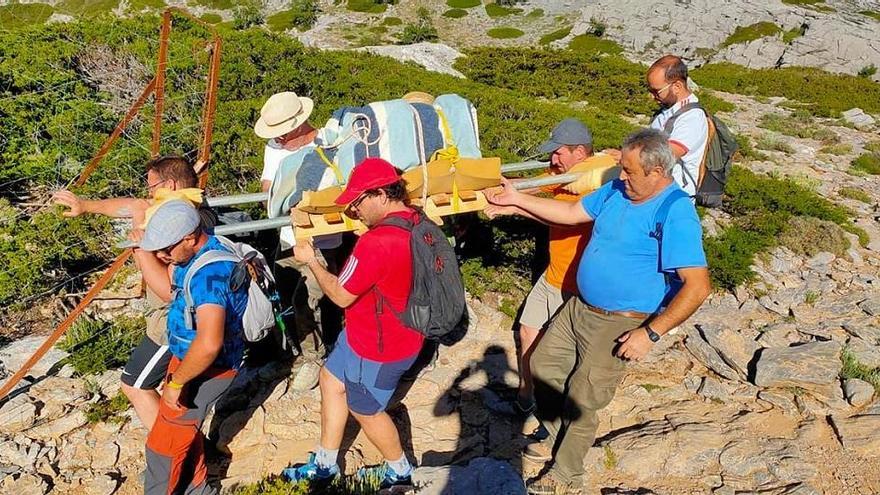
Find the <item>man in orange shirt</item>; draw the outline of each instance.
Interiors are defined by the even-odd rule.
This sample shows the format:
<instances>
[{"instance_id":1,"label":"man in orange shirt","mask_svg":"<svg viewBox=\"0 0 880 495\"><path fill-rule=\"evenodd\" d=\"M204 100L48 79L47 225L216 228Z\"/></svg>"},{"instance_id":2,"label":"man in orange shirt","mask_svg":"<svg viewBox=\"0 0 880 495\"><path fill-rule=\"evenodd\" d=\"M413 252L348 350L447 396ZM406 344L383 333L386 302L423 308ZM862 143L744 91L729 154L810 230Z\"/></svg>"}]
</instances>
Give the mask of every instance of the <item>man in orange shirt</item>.
<instances>
[{"instance_id":1,"label":"man in orange shirt","mask_svg":"<svg viewBox=\"0 0 880 495\"><path fill-rule=\"evenodd\" d=\"M533 388L529 358L541 335L565 301L577 293L576 277L579 259L590 238L591 224L572 227L552 225L515 206L489 205L484 212L491 218L501 215L519 215L536 220L549 226L549 265L525 299L519 321L519 333L520 343L518 355L520 378L517 406L525 416L534 410ZM550 139L540 147L538 151L551 154L548 174L554 175L572 172L583 172L582 177L572 184L551 186L535 191L550 193L555 199L574 202L616 176L616 159L607 155L593 155L592 135L589 129L577 119L571 118L564 120L553 129Z\"/></svg>"}]
</instances>

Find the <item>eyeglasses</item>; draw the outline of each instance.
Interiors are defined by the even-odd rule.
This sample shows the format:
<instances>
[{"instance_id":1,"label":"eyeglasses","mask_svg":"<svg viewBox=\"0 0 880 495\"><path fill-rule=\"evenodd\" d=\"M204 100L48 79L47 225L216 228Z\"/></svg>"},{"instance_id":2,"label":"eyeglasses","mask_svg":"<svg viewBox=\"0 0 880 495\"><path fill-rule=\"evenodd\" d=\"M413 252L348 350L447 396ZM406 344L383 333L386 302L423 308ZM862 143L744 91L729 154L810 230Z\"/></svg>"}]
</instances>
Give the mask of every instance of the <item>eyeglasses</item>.
<instances>
[{"instance_id":1,"label":"eyeglasses","mask_svg":"<svg viewBox=\"0 0 880 495\"><path fill-rule=\"evenodd\" d=\"M162 254L169 257L173 251L185 238L184 238L167 247L156 250L157 254Z\"/></svg>"},{"instance_id":2,"label":"eyeglasses","mask_svg":"<svg viewBox=\"0 0 880 495\"><path fill-rule=\"evenodd\" d=\"M656 96L658 96L664 91L671 87L675 82L675 81L669 83L663 87L658 89L653 88L649 86L648 88L648 92Z\"/></svg>"},{"instance_id":3,"label":"eyeglasses","mask_svg":"<svg viewBox=\"0 0 880 495\"><path fill-rule=\"evenodd\" d=\"M368 196L369 195L365 193L367 192L363 193L355 200L349 205L349 209L354 210L358 209L361 204Z\"/></svg>"},{"instance_id":4,"label":"eyeglasses","mask_svg":"<svg viewBox=\"0 0 880 495\"><path fill-rule=\"evenodd\" d=\"M160 179L160 180L154 183L150 184L147 185L149 191L151 191L156 188L168 182L170 180L168 179Z\"/></svg>"}]
</instances>

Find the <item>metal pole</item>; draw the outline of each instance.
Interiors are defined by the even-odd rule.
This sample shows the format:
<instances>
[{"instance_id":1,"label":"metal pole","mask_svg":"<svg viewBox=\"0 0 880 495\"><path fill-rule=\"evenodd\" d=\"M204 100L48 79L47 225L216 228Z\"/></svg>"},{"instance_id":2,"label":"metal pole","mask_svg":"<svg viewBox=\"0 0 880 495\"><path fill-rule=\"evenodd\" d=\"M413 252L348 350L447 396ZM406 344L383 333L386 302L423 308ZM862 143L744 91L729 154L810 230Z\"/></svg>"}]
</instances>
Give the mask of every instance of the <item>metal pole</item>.
<instances>
[{"instance_id":1,"label":"metal pole","mask_svg":"<svg viewBox=\"0 0 880 495\"><path fill-rule=\"evenodd\" d=\"M502 165L501 170L502 174L507 173L530 170L545 168L549 166L549 162L531 161L527 161L525 162L519 162Z\"/></svg>"}]
</instances>

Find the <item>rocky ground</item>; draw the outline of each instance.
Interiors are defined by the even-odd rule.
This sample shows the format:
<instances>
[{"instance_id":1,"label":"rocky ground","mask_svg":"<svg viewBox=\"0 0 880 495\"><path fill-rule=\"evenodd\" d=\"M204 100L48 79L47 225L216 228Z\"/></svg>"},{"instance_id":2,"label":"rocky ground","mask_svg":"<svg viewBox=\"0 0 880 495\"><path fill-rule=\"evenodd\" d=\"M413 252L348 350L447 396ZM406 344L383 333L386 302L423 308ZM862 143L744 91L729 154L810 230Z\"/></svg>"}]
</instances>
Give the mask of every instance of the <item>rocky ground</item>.
<instances>
[{"instance_id":1,"label":"rocky ground","mask_svg":"<svg viewBox=\"0 0 880 495\"><path fill-rule=\"evenodd\" d=\"M845 257L822 252L808 258L779 247L756 261L757 283L730 293L715 293L696 315L660 343L646 360L631 365L612 404L603 412L597 441L586 459L585 493L730 494L880 494L880 403L872 386L858 379L840 379L843 349L868 368L880 367L880 238L878 176L858 177L846 173L851 159L877 137L875 124L861 123L862 130L830 120L813 123L836 132L852 148L840 155L819 153L820 142L774 134L755 125L765 113L788 114L778 99L762 101L722 93L738 110L722 116L735 131L760 139L768 134L789 144L787 151L766 151L768 160L747 163L751 169L791 176L853 209L872 240L864 249L854 240ZM465 341L441 350L437 366L414 382L393 414L404 436L424 493L525 493L519 478L531 468L520 459L522 422L512 417L509 402L517 384L511 322L494 308L473 299L474 324ZM145 432L131 412L123 423L87 423L85 407L101 397L113 397L118 391L119 370L86 380L72 377L70 367L52 367L64 354L57 350L33 372L37 383L0 407L0 492L12 494L81 493L108 495L138 493ZM305 457L319 435L319 392L295 392L290 383L301 362L292 367L274 363L249 372L219 408L206 430L217 443L210 472L226 488L255 481ZM380 461L378 454L352 424L346 441L346 470ZM0 363L14 371L42 340L31 336L0 350ZM842 187L856 188L869 196L867 203L837 196ZM727 220L722 213L712 212L703 220L708 233ZM125 309L125 296L103 302L109 312Z\"/></svg>"}]
</instances>

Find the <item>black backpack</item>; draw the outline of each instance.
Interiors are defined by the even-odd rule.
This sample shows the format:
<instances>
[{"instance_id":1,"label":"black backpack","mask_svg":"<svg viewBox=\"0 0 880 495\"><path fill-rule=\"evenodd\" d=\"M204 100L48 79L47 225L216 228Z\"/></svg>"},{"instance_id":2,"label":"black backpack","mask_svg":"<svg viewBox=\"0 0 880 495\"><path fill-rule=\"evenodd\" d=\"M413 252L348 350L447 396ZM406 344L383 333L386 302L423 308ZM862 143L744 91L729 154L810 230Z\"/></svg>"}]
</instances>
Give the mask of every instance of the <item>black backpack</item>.
<instances>
[{"instance_id":1,"label":"black backpack","mask_svg":"<svg viewBox=\"0 0 880 495\"><path fill-rule=\"evenodd\" d=\"M378 226L393 226L411 233L410 242L412 257L412 280L411 289L405 309L401 313L391 310L404 325L420 332L427 338L436 340L447 344L453 335L461 331L461 324L466 316L465 290L458 262L452 246L439 226L427 217L421 209L413 207L419 216L415 223L398 216L389 216L382 220ZM375 288L377 299L377 314L381 313L385 305L385 300L378 288ZM382 350L382 331L379 327L379 349ZM460 334L453 339L461 339Z\"/></svg>"},{"instance_id":2,"label":"black backpack","mask_svg":"<svg viewBox=\"0 0 880 495\"><path fill-rule=\"evenodd\" d=\"M699 109L706 115L709 131L705 153L699 168L698 178L695 180L679 159L679 164L688 180L696 184L695 191L695 198L698 205L715 208L721 206L723 193L732 165L733 157L739 146L734 135L720 119L706 111L699 103L692 102L684 105L669 118L664 126L664 130L667 134L671 134L675 121L679 116L692 109Z\"/></svg>"}]
</instances>

